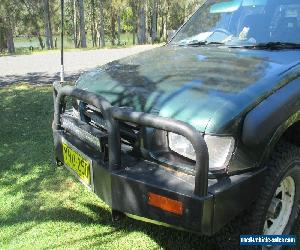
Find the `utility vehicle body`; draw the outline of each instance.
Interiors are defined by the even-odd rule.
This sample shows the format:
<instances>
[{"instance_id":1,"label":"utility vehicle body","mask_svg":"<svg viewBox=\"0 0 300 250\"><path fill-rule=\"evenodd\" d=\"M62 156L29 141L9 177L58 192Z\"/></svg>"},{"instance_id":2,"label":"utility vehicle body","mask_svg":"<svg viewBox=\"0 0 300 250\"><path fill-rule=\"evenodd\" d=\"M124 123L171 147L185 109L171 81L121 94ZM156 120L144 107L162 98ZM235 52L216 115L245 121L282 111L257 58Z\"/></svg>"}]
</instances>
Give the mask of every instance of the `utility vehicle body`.
<instances>
[{"instance_id":1,"label":"utility vehicle body","mask_svg":"<svg viewBox=\"0 0 300 250\"><path fill-rule=\"evenodd\" d=\"M70 170L90 189L110 206L115 219L124 214L133 218L207 235L219 235L224 243L234 247L238 242L232 237L224 241L226 229L233 236L241 233L272 234L290 234L299 212L300 175L300 3L296 0L214 0L205 2L179 30L167 45L107 64L81 76L74 87L54 83L55 114L53 126L56 160ZM68 98L72 100L73 110L65 109ZM239 226L231 226L238 221Z\"/></svg>"}]
</instances>

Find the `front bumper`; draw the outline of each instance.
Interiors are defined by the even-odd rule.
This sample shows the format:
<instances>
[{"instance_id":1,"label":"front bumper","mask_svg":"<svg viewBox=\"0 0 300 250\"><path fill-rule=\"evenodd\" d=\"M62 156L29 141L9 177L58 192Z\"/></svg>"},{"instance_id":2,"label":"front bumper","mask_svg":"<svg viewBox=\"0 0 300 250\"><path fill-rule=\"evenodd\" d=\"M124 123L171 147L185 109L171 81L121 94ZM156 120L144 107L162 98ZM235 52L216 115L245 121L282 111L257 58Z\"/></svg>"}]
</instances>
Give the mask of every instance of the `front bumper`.
<instances>
[{"instance_id":1,"label":"front bumper","mask_svg":"<svg viewBox=\"0 0 300 250\"><path fill-rule=\"evenodd\" d=\"M208 179L208 156L207 147L201 134L192 127L184 123L143 113L139 113L113 107L102 97L88 92L67 86L65 88L56 83L54 87L55 115L53 125L53 131L56 157L57 161L63 162L62 141L66 141L92 160L93 178L93 191L115 211L121 212L131 217L211 236L254 201L264 176L264 170L230 177L223 177L219 179ZM121 150L120 135L118 124L120 120L136 123L140 125L176 133L185 136L193 144L196 154L195 176L183 174L166 168L158 163L151 162L144 159L139 159ZM100 140L106 141L108 146L108 158L106 161L101 152L85 141L65 129L62 125L62 119L65 109L66 100L68 96L75 98L99 108L107 124L107 134L102 136ZM183 203L183 213L179 215L162 210L149 204L149 193L157 194ZM93 128L87 128L91 132Z\"/></svg>"}]
</instances>

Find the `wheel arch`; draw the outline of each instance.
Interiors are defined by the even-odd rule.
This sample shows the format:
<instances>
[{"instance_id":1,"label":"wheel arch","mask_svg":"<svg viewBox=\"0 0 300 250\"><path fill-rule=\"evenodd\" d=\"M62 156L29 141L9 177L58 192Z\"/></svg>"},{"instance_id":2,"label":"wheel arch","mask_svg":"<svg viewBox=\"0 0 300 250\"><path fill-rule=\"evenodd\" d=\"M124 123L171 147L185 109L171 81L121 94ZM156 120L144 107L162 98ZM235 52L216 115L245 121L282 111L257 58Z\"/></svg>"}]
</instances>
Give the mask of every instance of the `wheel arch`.
<instances>
[{"instance_id":1,"label":"wheel arch","mask_svg":"<svg viewBox=\"0 0 300 250\"><path fill-rule=\"evenodd\" d=\"M260 152L261 163L264 163L269 157L278 143L283 139L289 140L287 141L291 143L294 139L292 135L295 131L300 133L300 78L298 77L275 92L259 104L247 114L244 120L242 132L242 142L247 148L256 152ZM300 135L298 139L300 146Z\"/></svg>"},{"instance_id":2,"label":"wheel arch","mask_svg":"<svg viewBox=\"0 0 300 250\"><path fill-rule=\"evenodd\" d=\"M300 110L288 118L281 126L279 126L271 138L264 152L262 159L262 163L265 163L270 157L272 153L275 149L277 145L283 142L287 142L294 145L299 146L300 146Z\"/></svg>"}]
</instances>

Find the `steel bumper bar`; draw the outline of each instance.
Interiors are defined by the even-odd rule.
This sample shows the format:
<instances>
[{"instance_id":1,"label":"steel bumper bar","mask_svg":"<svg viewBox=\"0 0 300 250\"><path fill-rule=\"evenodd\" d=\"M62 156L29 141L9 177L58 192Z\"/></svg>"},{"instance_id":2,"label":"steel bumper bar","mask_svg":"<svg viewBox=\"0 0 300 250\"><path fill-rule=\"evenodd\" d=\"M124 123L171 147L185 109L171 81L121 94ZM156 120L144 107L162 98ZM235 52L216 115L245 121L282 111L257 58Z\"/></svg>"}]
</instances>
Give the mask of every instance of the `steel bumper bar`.
<instances>
[{"instance_id":1,"label":"steel bumper bar","mask_svg":"<svg viewBox=\"0 0 300 250\"><path fill-rule=\"evenodd\" d=\"M256 198L264 179L265 169L255 171L234 176L227 176L217 179L208 179L209 163L209 158L207 146L201 134L194 128L186 123L145 113L134 112L129 109L112 106L104 97L69 86L63 86L59 83L54 83L54 95L55 111L53 125L54 141L57 161L63 162L62 143L64 139L77 148L93 162L93 191L115 211L124 213L130 217L208 235L214 234L222 227L249 206ZM184 179L179 172L166 169L158 163L128 155L121 150L120 121L132 123L142 126L175 133L183 136L190 141L194 148L196 155L195 168L195 174ZM104 153L96 147L90 146L83 141L76 134L71 134L65 131L64 122L67 97L76 99L93 106L100 110L102 116L105 121L105 143L107 147ZM151 207L148 203L148 193L155 193L182 202L185 207L182 216L170 213ZM92 131L95 128L87 124ZM78 121L80 126L87 126L82 125L82 121ZM109 156L103 158L103 154ZM99 137L103 136L100 131Z\"/></svg>"},{"instance_id":2,"label":"steel bumper bar","mask_svg":"<svg viewBox=\"0 0 300 250\"><path fill-rule=\"evenodd\" d=\"M64 112L66 104L66 97L71 97L88 104L92 105L100 110L107 125L108 141L109 168L111 171L122 169L121 154L121 143L120 136L119 121L124 121L134 123L141 126L153 128L175 133L183 136L191 142L196 153L195 174L195 183L194 194L198 196L207 196L208 182L209 158L207 146L202 135L195 128L188 124L183 122L146 113L137 112L133 112L128 109L115 107L113 106L103 97L74 87L68 86L61 87L60 83L54 83L54 99L55 105L53 126L57 130L61 129L61 116Z\"/></svg>"}]
</instances>

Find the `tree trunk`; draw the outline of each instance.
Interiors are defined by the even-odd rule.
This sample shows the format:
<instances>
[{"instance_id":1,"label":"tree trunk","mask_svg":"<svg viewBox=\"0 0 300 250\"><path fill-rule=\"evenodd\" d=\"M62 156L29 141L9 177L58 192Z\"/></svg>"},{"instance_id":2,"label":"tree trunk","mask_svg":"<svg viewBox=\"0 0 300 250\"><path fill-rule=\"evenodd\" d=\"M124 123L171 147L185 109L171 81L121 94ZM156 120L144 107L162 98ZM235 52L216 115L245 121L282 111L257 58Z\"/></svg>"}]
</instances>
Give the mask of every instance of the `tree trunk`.
<instances>
[{"instance_id":1,"label":"tree trunk","mask_svg":"<svg viewBox=\"0 0 300 250\"><path fill-rule=\"evenodd\" d=\"M105 40L104 23L104 9L103 0L99 0L100 4L100 18L99 33L100 37L99 38L99 45L101 48L105 47Z\"/></svg>"},{"instance_id":2,"label":"tree trunk","mask_svg":"<svg viewBox=\"0 0 300 250\"><path fill-rule=\"evenodd\" d=\"M77 16L77 0L73 0L72 5L72 10L73 20L72 18L73 26L73 35L74 47L77 48L78 46L78 33Z\"/></svg>"},{"instance_id":3,"label":"tree trunk","mask_svg":"<svg viewBox=\"0 0 300 250\"><path fill-rule=\"evenodd\" d=\"M5 33L3 29L0 28L0 52L4 52L2 51L7 48L7 43L6 38L4 34Z\"/></svg>"},{"instance_id":4,"label":"tree trunk","mask_svg":"<svg viewBox=\"0 0 300 250\"><path fill-rule=\"evenodd\" d=\"M164 14L162 14L161 21L160 37L160 39L163 39L164 32L164 28L165 24Z\"/></svg>"},{"instance_id":5,"label":"tree trunk","mask_svg":"<svg viewBox=\"0 0 300 250\"><path fill-rule=\"evenodd\" d=\"M0 52L4 52L2 51L7 48L6 32L6 28L5 30L6 25L4 25L4 22L2 18L0 16Z\"/></svg>"},{"instance_id":6,"label":"tree trunk","mask_svg":"<svg viewBox=\"0 0 300 250\"><path fill-rule=\"evenodd\" d=\"M117 35L118 41L118 45L122 44L121 43L121 22L120 11L119 9L118 18L118 37Z\"/></svg>"},{"instance_id":7,"label":"tree trunk","mask_svg":"<svg viewBox=\"0 0 300 250\"><path fill-rule=\"evenodd\" d=\"M84 4L83 0L79 0L79 9L80 25L80 43L82 48L87 48L86 36L85 29L85 19L84 8Z\"/></svg>"},{"instance_id":8,"label":"tree trunk","mask_svg":"<svg viewBox=\"0 0 300 250\"><path fill-rule=\"evenodd\" d=\"M46 41L46 45L48 49L53 49L53 42L52 29L50 13L49 6L49 0L43 0L44 10L44 23L45 29Z\"/></svg>"},{"instance_id":9,"label":"tree trunk","mask_svg":"<svg viewBox=\"0 0 300 250\"><path fill-rule=\"evenodd\" d=\"M138 44L145 44L146 42L146 23L145 8L145 4L144 0L141 0L139 5L138 16Z\"/></svg>"},{"instance_id":10,"label":"tree trunk","mask_svg":"<svg viewBox=\"0 0 300 250\"><path fill-rule=\"evenodd\" d=\"M165 16L164 31L164 38L167 39L167 32L169 28L168 18L169 14L169 12L170 8L168 6Z\"/></svg>"},{"instance_id":11,"label":"tree trunk","mask_svg":"<svg viewBox=\"0 0 300 250\"><path fill-rule=\"evenodd\" d=\"M156 42L157 38L157 8L158 8L157 4L157 0L152 0L152 23L151 27L152 25L151 33L152 43Z\"/></svg>"},{"instance_id":12,"label":"tree trunk","mask_svg":"<svg viewBox=\"0 0 300 250\"><path fill-rule=\"evenodd\" d=\"M130 6L132 10L132 19L131 21L133 29L132 32L133 40L132 38L133 44L134 46L136 43L136 38L137 26L138 20L137 22L138 17L137 13L138 11L137 0L132 0L128 3L130 3Z\"/></svg>"},{"instance_id":13,"label":"tree trunk","mask_svg":"<svg viewBox=\"0 0 300 250\"><path fill-rule=\"evenodd\" d=\"M115 11L112 7L111 10L111 45L115 46L113 45L115 45L116 33L116 20Z\"/></svg>"},{"instance_id":14,"label":"tree trunk","mask_svg":"<svg viewBox=\"0 0 300 250\"><path fill-rule=\"evenodd\" d=\"M34 34L38 39L41 49L43 50L45 47L42 37L40 33L40 29L39 25L35 20L33 24L35 29Z\"/></svg>"},{"instance_id":15,"label":"tree trunk","mask_svg":"<svg viewBox=\"0 0 300 250\"><path fill-rule=\"evenodd\" d=\"M38 29L36 29L35 34L37 38L39 41L40 46L42 50L45 48L45 47L42 36L41 37L40 30Z\"/></svg>"},{"instance_id":16,"label":"tree trunk","mask_svg":"<svg viewBox=\"0 0 300 250\"><path fill-rule=\"evenodd\" d=\"M96 47L97 45L97 36L95 16L95 1L93 0L91 0L91 29L92 41L93 47Z\"/></svg>"},{"instance_id":17,"label":"tree trunk","mask_svg":"<svg viewBox=\"0 0 300 250\"><path fill-rule=\"evenodd\" d=\"M13 35L13 31L11 27L11 26L10 24L6 31L7 47L8 51L10 54L15 53L14 39Z\"/></svg>"}]
</instances>

